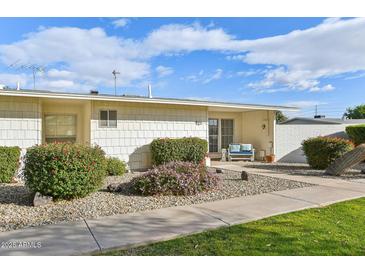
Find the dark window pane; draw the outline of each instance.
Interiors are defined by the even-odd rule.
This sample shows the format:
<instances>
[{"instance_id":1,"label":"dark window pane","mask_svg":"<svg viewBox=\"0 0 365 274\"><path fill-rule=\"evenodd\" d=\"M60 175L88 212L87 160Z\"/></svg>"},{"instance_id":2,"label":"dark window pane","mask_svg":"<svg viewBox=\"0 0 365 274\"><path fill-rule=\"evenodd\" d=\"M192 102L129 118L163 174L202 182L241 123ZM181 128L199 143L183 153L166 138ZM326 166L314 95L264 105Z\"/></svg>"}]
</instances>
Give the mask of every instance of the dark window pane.
<instances>
[{"instance_id":1,"label":"dark window pane","mask_svg":"<svg viewBox=\"0 0 365 274\"><path fill-rule=\"evenodd\" d=\"M222 119L221 122L221 146L222 148L226 148L230 145L229 144L233 143L233 120L231 119Z\"/></svg>"},{"instance_id":2,"label":"dark window pane","mask_svg":"<svg viewBox=\"0 0 365 274\"><path fill-rule=\"evenodd\" d=\"M208 120L209 128L209 152L218 152L218 119L210 119Z\"/></svg>"},{"instance_id":3,"label":"dark window pane","mask_svg":"<svg viewBox=\"0 0 365 274\"><path fill-rule=\"evenodd\" d=\"M109 111L109 127L117 127L117 111Z\"/></svg>"}]
</instances>

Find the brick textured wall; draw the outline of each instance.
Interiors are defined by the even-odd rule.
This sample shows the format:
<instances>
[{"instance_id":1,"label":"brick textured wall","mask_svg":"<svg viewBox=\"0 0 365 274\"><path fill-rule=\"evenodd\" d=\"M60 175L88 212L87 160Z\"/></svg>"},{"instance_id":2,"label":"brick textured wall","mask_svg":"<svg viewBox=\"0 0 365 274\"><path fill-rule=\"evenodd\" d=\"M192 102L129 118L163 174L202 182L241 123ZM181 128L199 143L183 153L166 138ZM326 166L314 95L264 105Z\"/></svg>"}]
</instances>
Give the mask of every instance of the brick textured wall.
<instances>
[{"instance_id":1,"label":"brick textured wall","mask_svg":"<svg viewBox=\"0 0 365 274\"><path fill-rule=\"evenodd\" d=\"M7 97L0 96L0 146L18 146L24 149L39 143L41 142L41 111L38 99L13 97L5 96Z\"/></svg>"},{"instance_id":2,"label":"brick textured wall","mask_svg":"<svg viewBox=\"0 0 365 274\"><path fill-rule=\"evenodd\" d=\"M128 162L129 166L133 169L145 168L151 166L151 161L149 145L153 139L164 137L176 138L179 137L188 137L192 136L207 139L207 112L206 108L177 106L168 106L145 104L98 102L92 102L92 109L91 132L91 143L101 146L108 155L117 157ZM99 128L99 110L113 110L117 110L118 121L117 128Z\"/></svg>"}]
</instances>

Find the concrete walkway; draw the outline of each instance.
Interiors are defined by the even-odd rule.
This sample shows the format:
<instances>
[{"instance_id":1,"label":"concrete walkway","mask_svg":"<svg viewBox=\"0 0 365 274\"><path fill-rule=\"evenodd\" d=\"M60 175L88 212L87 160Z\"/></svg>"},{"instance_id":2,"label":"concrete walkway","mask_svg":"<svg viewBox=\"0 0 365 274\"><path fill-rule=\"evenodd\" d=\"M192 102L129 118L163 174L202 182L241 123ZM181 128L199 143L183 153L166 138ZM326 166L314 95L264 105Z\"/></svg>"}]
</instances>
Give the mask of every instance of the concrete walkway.
<instances>
[{"instance_id":1,"label":"concrete walkway","mask_svg":"<svg viewBox=\"0 0 365 274\"><path fill-rule=\"evenodd\" d=\"M119 248L125 248L174 238L215 228L248 222L270 216L329 204L361 197L365 197L365 184L348 182L343 180L283 174L266 170L261 170L226 164L219 166L232 170L240 171L244 169L254 173L315 184L317 186L275 192L252 196L241 197L225 200L195 205L167 208L130 214L117 215L63 224L48 225L0 233L0 255L79 255ZM4 243L15 245L7 248Z\"/></svg>"}]
</instances>

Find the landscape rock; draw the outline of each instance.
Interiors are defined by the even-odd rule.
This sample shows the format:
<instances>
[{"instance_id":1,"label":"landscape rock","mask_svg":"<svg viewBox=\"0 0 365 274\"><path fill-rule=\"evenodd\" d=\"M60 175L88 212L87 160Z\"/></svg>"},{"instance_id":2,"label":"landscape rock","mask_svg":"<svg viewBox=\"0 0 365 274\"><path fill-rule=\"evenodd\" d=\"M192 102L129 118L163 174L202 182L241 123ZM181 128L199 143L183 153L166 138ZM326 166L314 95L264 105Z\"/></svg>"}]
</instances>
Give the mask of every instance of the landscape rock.
<instances>
[{"instance_id":1,"label":"landscape rock","mask_svg":"<svg viewBox=\"0 0 365 274\"><path fill-rule=\"evenodd\" d=\"M184 206L194 204L198 204L237 197L252 195L295 188L310 186L310 184L271 177L258 175L249 173L249 181L241 181L241 172L237 172L223 169L224 174L217 174L222 180L222 184L216 189L202 192L196 195L182 196L167 195L157 196L143 196L134 194L131 181L135 177L143 174L139 172L135 172L127 173L122 176L110 176L105 179L104 184L100 190L83 198L68 200L59 200L45 206L32 206L33 198L29 189L23 183L11 184L0 184L0 213L1 217L0 226L0 232L40 225L51 224L95 218L102 216L109 216L117 214L133 213L175 206ZM107 186L113 184L120 184L119 188L117 192L111 192L107 191ZM210 172L215 173L217 168L207 168Z\"/></svg>"},{"instance_id":2,"label":"landscape rock","mask_svg":"<svg viewBox=\"0 0 365 274\"><path fill-rule=\"evenodd\" d=\"M246 171L242 171L241 174L241 179L247 181L248 181L248 173Z\"/></svg>"},{"instance_id":3,"label":"landscape rock","mask_svg":"<svg viewBox=\"0 0 365 274\"><path fill-rule=\"evenodd\" d=\"M53 202L53 198L51 196L47 196L40 194L42 193L36 192L33 199L33 206L37 207L49 204Z\"/></svg>"},{"instance_id":4,"label":"landscape rock","mask_svg":"<svg viewBox=\"0 0 365 274\"><path fill-rule=\"evenodd\" d=\"M222 169L217 168L216 171L216 173L221 174L223 174L224 173Z\"/></svg>"}]
</instances>

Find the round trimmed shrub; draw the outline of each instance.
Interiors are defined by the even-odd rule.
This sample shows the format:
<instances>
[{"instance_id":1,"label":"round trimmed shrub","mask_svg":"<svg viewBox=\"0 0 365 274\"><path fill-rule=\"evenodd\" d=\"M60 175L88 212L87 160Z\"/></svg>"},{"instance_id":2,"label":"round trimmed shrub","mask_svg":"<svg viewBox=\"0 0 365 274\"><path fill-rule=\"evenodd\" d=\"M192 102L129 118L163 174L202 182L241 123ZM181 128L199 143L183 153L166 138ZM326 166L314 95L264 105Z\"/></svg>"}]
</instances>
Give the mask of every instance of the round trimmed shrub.
<instances>
[{"instance_id":1,"label":"round trimmed shrub","mask_svg":"<svg viewBox=\"0 0 365 274\"><path fill-rule=\"evenodd\" d=\"M217 187L221 179L216 175L209 172L205 166L187 162L170 162L170 163L154 167L144 174L132 180L132 187L135 192L142 195L192 195Z\"/></svg>"},{"instance_id":2,"label":"round trimmed shrub","mask_svg":"<svg viewBox=\"0 0 365 274\"><path fill-rule=\"evenodd\" d=\"M308 164L315 169L325 169L338 158L342 156L346 153L352 150L355 147L351 141L339 138L327 137L323 137L319 136L321 137L316 137L307 139L302 142L302 148L307 159Z\"/></svg>"},{"instance_id":3,"label":"round trimmed shrub","mask_svg":"<svg viewBox=\"0 0 365 274\"><path fill-rule=\"evenodd\" d=\"M44 195L52 196L56 199L70 199L83 197L97 190L102 186L104 178L106 174L106 159L103 150L98 147L94 147L78 144L52 143L33 147L27 150L25 161L24 175L26 184L33 192L39 192Z\"/></svg>"},{"instance_id":4,"label":"round trimmed shrub","mask_svg":"<svg viewBox=\"0 0 365 274\"><path fill-rule=\"evenodd\" d=\"M192 162L196 164L201 163L204 159L207 153L208 149L208 143L206 140L195 137L186 137L184 138L178 138L174 139L168 138L161 138L153 140L151 144L152 161L156 165L164 164L173 161L177 161Z\"/></svg>"},{"instance_id":5,"label":"round trimmed shrub","mask_svg":"<svg viewBox=\"0 0 365 274\"><path fill-rule=\"evenodd\" d=\"M350 139L357 145L364 143L365 143L365 124L362 124L358 125L346 126L346 132Z\"/></svg>"},{"instance_id":6,"label":"round trimmed shrub","mask_svg":"<svg viewBox=\"0 0 365 274\"><path fill-rule=\"evenodd\" d=\"M7 147L1 146L0 149L0 183L10 183L15 175L16 172L19 166L20 151L20 147Z\"/></svg>"},{"instance_id":7,"label":"round trimmed shrub","mask_svg":"<svg viewBox=\"0 0 365 274\"><path fill-rule=\"evenodd\" d=\"M120 176L122 175L127 171L125 162L117 158L113 157L109 158L107 158L107 175L112 176Z\"/></svg>"}]
</instances>

